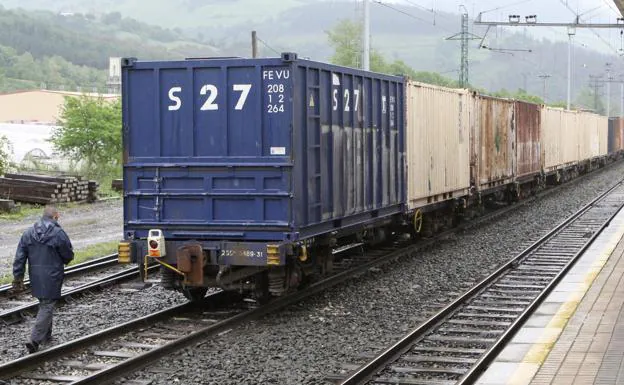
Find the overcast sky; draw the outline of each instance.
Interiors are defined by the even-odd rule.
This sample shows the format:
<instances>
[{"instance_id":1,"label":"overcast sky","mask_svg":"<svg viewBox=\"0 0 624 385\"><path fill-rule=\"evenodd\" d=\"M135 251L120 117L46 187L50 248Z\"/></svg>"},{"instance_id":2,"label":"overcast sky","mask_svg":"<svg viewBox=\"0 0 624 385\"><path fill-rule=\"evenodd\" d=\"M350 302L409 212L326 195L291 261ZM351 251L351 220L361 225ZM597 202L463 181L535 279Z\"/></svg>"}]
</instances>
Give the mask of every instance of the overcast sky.
<instances>
[{"instance_id":1,"label":"overcast sky","mask_svg":"<svg viewBox=\"0 0 624 385\"><path fill-rule=\"evenodd\" d=\"M538 15L538 19L562 21L568 21L575 16L565 5L566 4L575 11L582 14L587 12L583 19L588 20L600 20L604 21L611 20L615 22L615 18L619 16L617 9L612 0L507 0L467 0L463 1L455 0L394 0L408 5L411 2L430 8L457 12L460 4L466 5L470 13L475 13L484 12L484 16L492 19L502 16L506 18L509 13L523 15L534 14Z\"/></svg>"},{"instance_id":2,"label":"overcast sky","mask_svg":"<svg viewBox=\"0 0 624 385\"><path fill-rule=\"evenodd\" d=\"M392 2L407 5L414 5L436 11L444 11L457 13L461 4L465 5L471 18L475 18L479 13L483 13L482 17L483 21L508 21L508 14L516 14L521 16L523 20L525 15L536 15L538 21L547 22L570 22L574 20L576 13L581 14L581 22L608 23L616 23L620 15L613 0L391 0ZM596 49L604 53L619 54L618 50L624 48L624 41L619 29L605 29L599 30L579 29L574 39L575 45L587 48ZM508 27L504 30L519 32L524 30L538 37L545 37L549 39L564 40L568 39L566 28L544 28Z\"/></svg>"}]
</instances>

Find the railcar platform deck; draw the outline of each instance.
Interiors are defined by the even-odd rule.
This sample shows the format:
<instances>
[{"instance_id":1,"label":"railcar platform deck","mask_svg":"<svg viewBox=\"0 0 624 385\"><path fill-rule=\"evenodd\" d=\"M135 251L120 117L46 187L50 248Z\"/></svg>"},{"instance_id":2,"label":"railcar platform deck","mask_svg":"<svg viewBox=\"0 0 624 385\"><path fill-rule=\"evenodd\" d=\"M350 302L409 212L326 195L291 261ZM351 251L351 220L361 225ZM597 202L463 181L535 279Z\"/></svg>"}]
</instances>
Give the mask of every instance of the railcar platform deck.
<instances>
[{"instance_id":1,"label":"railcar platform deck","mask_svg":"<svg viewBox=\"0 0 624 385\"><path fill-rule=\"evenodd\" d=\"M624 209L613 218L611 223L594 242L545 300L476 382L480 385L507 385L624 384Z\"/></svg>"}]
</instances>

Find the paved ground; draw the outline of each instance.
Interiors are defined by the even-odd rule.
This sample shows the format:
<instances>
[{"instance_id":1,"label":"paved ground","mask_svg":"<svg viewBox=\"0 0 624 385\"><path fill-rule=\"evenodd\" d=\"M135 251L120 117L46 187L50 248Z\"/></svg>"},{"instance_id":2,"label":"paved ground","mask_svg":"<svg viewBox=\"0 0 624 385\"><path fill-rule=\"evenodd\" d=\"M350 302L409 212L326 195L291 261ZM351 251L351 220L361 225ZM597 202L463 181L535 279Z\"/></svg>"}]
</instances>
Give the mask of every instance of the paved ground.
<instances>
[{"instance_id":1,"label":"paved ground","mask_svg":"<svg viewBox=\"0 0 624 385\"><path fill-rule=\"evenodd\" d=\"M69 236L75 249L80 249L92 244L120 240L122 236L123 218L122 201L118 199L108 201L82 205L61 211L61 217L59 222ZM39 218L41 214L34 214L20 220L0 220L0 276L10 273L16 247L23 231L30 226Z\"/></svg>"}]
</instances>

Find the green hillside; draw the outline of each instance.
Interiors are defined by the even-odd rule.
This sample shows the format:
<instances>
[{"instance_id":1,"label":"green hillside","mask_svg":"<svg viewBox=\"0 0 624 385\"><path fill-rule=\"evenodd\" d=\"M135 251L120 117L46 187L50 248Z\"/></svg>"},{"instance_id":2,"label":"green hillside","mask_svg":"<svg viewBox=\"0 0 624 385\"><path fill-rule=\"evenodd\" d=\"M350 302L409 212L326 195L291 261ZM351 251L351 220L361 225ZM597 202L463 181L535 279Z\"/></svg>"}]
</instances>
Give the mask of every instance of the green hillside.
<instances>
[{"instance_id":1,"label":"green hillside","mask_svg":"<svg viewBox=\"0 0 624 385\"><path fill-rule=\"evenodd\" d=\"M32 9L46 9L57 13L64 12L78 13L101 14L103 9L107 12L120 12L125 16L135 18L150 24L171 28L204 27L228 27L248 22L257 22L262 21L289 9L309 3L318 3L318 0L187 0L152 0L148 3L144 0L93 0L89 1L79 0L58 0L54 1L42 0L30 0L26 2L18 0L2 0L0 3L6 7Z\"/></svg>"},{"instance_id":2,"label":"green hillside","mask_svg":"<svg viewBox=\"0 0 624 385\"><path fill-rule=\"evenodd\" d=\"M124 56L133 56L150 59L165 59L215 55L217 50L213 47L189 38L181 32L150 25L113 13L99 16L78 14L64 16L46 11L9 10L0 7L0 49L0 91L40 87L73 89L77 87L90 88L94 87L103 88L106 81L109 57Z\"/></svg>"},{"instance_id":3,"label":"green hillside","mask_svg":"<svg viewBox=\"0 0 624 385\"><path fill-rule=\"evenodd\" d=\"M45 9L50 12L11 11L14 24L1 23L6 10L0 10L0 45L12 47L19 56L30 52L37 65L43 69L45 59L57 54L69 63L68 73L83 71L84 75L63 75L64 79L78 77L82 81L92 75L89 71L71 66L87 65L90 70L106 68L108 57L131 55L142 59L199 56L250 56L250 32L256 29L261 40L259 47L261 56L276 56L285 51L296 51L300 56L327 62L333 53L325 33L343 19L353 19L361 15L358 3L350 0L155 0L148 3L143 0L45 0L0 0L0 5L10 8ZM544 84L538 75L549 74L547 92L549 101L562 101L566 94L567 43L533 39L530 34L490 33L484 43L491 47L509 48L514 51L478 49L479 41L470 41L470 81L474 86L494 91L505 89L513 91L522 88L532 94L543 95ZM451 78L457 78L460 60L459 42L445 40L460 29L460 20L457 14L439 13L433 14L423 9L394 3L391 8L373 2L371 6L371 29L373 48L390 61L401 60L416 70L436 72ZM619 58L578 46L574 50L574 97L586 94L588 75L608 62L616 62ZM481 37L486 30L471 27L471 31ZM10 66L0 63L8 76L12 76ZM614 94L612 106L619 106Z\"/></svg>"}]
</instances>

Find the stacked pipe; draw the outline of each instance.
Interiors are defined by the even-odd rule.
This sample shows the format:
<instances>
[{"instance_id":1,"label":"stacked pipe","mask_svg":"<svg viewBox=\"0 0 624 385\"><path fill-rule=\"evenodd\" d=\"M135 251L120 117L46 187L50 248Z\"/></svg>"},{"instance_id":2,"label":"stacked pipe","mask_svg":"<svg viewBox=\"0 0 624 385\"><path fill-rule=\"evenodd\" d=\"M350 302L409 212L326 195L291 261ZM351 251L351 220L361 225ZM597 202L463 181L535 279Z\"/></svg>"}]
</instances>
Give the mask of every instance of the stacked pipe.
<instances>
[{"instance_id":1,"label":"stacked pipe","mask_svg":"<svg viewBox=\"0 0 624 385\"><path fill-rule=\"evenodd\" d=\"M80 176L55 176L24 174L17 174L7 173L0 180L0 197L10 199L21 202L43 204L72 202L91 201L97 200L97 182L86 180Z\"/></svg>"}]
</instances>

